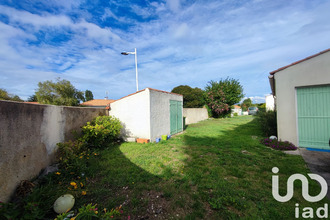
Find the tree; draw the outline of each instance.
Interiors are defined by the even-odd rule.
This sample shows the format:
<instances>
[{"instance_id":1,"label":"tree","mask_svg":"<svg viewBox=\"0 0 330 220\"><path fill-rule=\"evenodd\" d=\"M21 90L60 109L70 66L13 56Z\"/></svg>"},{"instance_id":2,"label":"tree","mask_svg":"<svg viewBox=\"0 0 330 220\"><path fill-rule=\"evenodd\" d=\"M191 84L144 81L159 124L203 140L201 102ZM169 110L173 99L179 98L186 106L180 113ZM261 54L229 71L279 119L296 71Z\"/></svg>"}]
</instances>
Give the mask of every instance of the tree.
<instances>
[{"instance_id":1,"label":"tree","mask_svg":"<svg viewBox=\"0 0 330 220\"><path fill-rule=\"evenodd\" d=\"M10 94L4 89L0 89L0 100L4 100L17 101L21 102L23 101L19 96Z\"/></svg>"},{"instance_id":2,"label":"tree","mask_svg":"<svg viewBox=\"0 0 330 220\"><path fill-rule=\"evenodd\" d=\"M51 81L39 82L38 84L38 88L35 94L39 103L44 104L62 105L69 106L78 106L80 102L84 100L84 96L82 92L76 89L70 82L71 81L63 80L65 79L61 80L57 77L56 82Z\"/></svg>"},{"instance_id":3,"label":"tree","mask_svg":"<svg viewBox=\"0 0 330 220\"><path fill-rule=\"evenodd\" d=\"M94 99L92 91L88 90L86 90L85 93L85 101L89 101Z\"/></svg>"},{"instance_id":4,"label":"tree","mask_svg":"<svg viewBox=\"0 0 330 220\"><path fill-rule=\"evenodd\" d=\"M250 107L252 106L252 100L250 98L246 98L248 99L243 100L242 104L241 104L243 112L244 111L245 111Z\"/></svg>"},{"instance_id":5,"label":"tree","mask_svg":"<svg viewBox=\"0 0 330 220\"><path fill-rule=\"evenodd\" d=\"M225 80L220 80L219 82L215 81L210 81L205 88L205 97L206 103L210 110L213 117L224 117L231 112L231 106L238 102L244 97L243 92L243 88L240 84L238 80L230 78L226 78Z\"/></svg>"},{"instance_id":6,"label":"tree","mask_svg":"<svg viewBox=\"0 0 330 220\"><path fill-rule=\"evenodd\" d=\"M186 108L199 108L203 107L205 103L203 99L203 90L199 88L191 88L190 86L186 85L181 85L174 88L173 88L171 92L183 95L183 107Z\"/></svg>"},{"instance_id":7,"label":"tree","mask_svg":"<svg viewBox=\"0 0 330 220\"><path fill-rule=\"evenodd\" d=\"M37 97L34 93L34 95L31 95L28 99L27 101L30 102L37 102L38 100L37 101Z\"/></svg>"}]
</instances>

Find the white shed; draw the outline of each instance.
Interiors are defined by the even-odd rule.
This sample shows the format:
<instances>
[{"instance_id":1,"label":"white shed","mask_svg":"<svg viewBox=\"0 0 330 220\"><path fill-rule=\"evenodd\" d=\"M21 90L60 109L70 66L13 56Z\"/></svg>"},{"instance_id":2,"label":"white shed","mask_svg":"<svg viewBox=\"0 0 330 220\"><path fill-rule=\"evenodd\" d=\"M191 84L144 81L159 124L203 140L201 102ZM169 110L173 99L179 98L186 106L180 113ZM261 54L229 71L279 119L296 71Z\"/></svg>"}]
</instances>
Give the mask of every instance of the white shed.
<instances>
[{"instance_id":1,"label":"white shed","mask_svg":"<svg viewBox=\"0 0 330 220\"><path fill-rule=\"evenodd\" d=\"M131 137L148 139L152 142L161 137L161 135L172 135L181 132L183 129L183 97L182 95L159 90L147 88L117 100L110 104L109 114L118 118L123 123L123 135L125 139Z\"/></svg>"},{"instance_id":2,"label":"white shed","mask_svg":"<svg viewBox=\"0 0 330 220\"><path fill-rule=\"evenodd\" d=\"M273 94L275 97L275 104L277 112L277 117L278 135L280 139L289 141L300 147L323 149L330 150L330 61L330 48L319 53L274 71L269 74L270 82Z\"/></svg>"}]
</instances>

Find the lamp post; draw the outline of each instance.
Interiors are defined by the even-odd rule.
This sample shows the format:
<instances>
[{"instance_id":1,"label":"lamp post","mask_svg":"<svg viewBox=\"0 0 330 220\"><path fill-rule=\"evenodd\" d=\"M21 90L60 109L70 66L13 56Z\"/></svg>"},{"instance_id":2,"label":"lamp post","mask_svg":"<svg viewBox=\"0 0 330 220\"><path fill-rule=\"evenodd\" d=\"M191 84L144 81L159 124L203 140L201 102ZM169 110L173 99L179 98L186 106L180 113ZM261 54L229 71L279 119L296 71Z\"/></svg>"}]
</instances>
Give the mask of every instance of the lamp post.
<instances>
[{"instance_id":1,"label":"lamp post","mask_svg":"<svg viewBox=\"0 0 330 220\"><path fill-rule=\"evenodd\" d=\"M136 47L134 52L123 52L120 54L125 55L134 54L135 56L135 62L136 76L136 87L138 92L138 77L137 62L137 52Z\"/></svg>"}]
</instances>

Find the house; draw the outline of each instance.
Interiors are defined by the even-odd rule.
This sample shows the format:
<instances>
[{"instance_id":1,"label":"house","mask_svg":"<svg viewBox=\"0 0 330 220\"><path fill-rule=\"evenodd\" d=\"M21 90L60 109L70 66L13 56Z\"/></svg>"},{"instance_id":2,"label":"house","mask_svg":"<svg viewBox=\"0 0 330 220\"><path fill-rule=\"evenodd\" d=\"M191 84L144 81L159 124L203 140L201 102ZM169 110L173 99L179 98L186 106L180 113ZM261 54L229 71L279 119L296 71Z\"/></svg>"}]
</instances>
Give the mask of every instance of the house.
<instances>
[{"instance_id":1,"label":"house","mask_svg":"<svg viewBox=\"0 0 330 220\"><path fill-rule=\"evenodd\" d=\"M319 53L283 67L271 72L269 78L272 91L275 98L275 102L277 114L278 135L279 139L289 141L300 147L310 148L325 149L329 150L330 134L330 48Z\"/></svg>"},{"instance_id":2,"label":"house","mask_svg":"<svg viewBox=\"0 0 330 220\"><path fill-rule=\"evenodd\" d=\"M269 96L268 94L265 98L266 106L266 111L274 111L275 109L275 102L274 97L271 93Z\"/></svg>"},{"instance_id":3,"label":"house","mask_svg":"<svg viewBox=\"0 0 330 220\"><path fill-rule=\"evenodd\" d=\"M110 103L114 102L116 100L108 99L95 99L91 100L84 102L79 105L87 107L102 108L106 108L110 106Z\"/></svg>"},{"instance_id":4,"label":"house","mask_svg":"<svg viewBox=\"0 0 330 220\"><path fill-rule=\"evenodd\" d=\"M232 112L233 114L236 113L239 115L242 115L242 111L241 107L237 105L233 105Z\"/></svg>"},{"instance_id":5,"label":"house","mask_svg":"<svg viewBox=\"0 0 330 220\"><path fill-rule=\"evenodd\" d=\"M178 94L163 91L150 88L144 89L115 101L110 104L110 108L109 115L117 117L122 122L124 138L129 138L129 137L149 139L152 142L161 137L161 135L172 135L181 132L183 129L183 96Z\"/></svg>"}]
</instances>

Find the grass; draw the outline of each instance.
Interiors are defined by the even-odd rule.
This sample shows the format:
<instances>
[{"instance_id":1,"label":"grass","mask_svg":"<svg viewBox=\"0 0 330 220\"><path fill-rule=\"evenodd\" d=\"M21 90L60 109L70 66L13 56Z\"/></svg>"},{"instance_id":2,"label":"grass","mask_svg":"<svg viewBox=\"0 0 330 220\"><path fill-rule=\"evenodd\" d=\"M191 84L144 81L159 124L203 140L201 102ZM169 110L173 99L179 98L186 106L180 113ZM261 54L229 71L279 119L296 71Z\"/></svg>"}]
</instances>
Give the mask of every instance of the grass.
<instances>
[{"instance_id":1,"label":"grass","mask_svg":"<svg viewBox=\"0 0 330 220\"><path fill-rule=\"evenodd\" d=\"M251 115L226 119L212 119L188 126L184 133L176 136L167 141L145 144L125 143L95 152L100 155L82 160L86 167L84 174L69 174L69 171L62 170L60 175L53 174L46 178L41 187L35 189L27 200L38 202L50 210L56 197L64 193L73 193L76 197L75 209L86 203L97 203L98 207L110 209L122 205L124 213L119 218L144 219L286 219L294 219L295 204L299 202L301 214L304 207L318 208L329 202L325 199L316 203L307 203L301 195L301 184L295 184L295 195L289 202L283 203L277 202L272 195L271 169L275 166L279 168L280 184L280 195L286 194L286 179L295 172L305 175L309 172L302 158L268 148L260 144L261 134L259 127ZM68 189L70 181L82 182L87 193L83 197L78 190ZM310 181L310 195L316 195L320 190L319 185L314 181ZM49 211L47 215L51 217L53 212Z\"/></svg>"}]
</instances>

